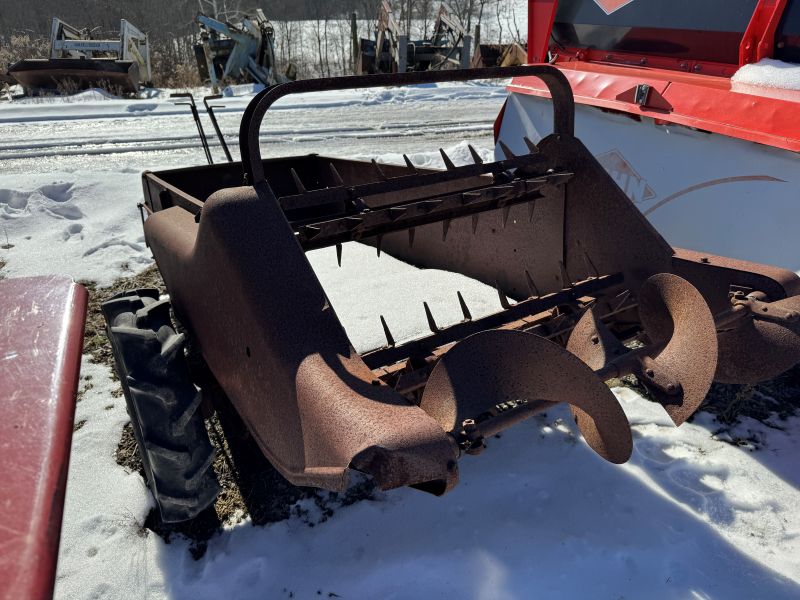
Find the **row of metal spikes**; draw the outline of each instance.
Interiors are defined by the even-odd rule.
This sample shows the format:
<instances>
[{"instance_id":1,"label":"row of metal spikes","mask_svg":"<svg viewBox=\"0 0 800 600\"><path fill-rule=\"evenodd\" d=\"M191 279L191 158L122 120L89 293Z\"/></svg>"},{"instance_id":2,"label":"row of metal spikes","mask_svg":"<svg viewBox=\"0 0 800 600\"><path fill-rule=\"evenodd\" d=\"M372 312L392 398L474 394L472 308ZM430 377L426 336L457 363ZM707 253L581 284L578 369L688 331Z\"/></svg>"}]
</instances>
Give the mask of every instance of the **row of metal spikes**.
<instances>
[{"instance_id":1,"label":"row of metal spikes","mask_svg":"<svg viewBox=\"0 0 800 600\"><path fill-rule=\"evenodd\" d=\"M436 322L432 312L427 302L423 300L423 305L428 326L431 332L435 334L440 332L442 329ZM472 321L472 315L467 304L460 291L457 291L457 297L463 318L461 322L467 322ZM525 275L529 294L529 298L541 297L541 294L532 277L529 271L525 269ZM388 347L394 347L396 343L394 338L383 315L380 315L380 319ZM494 286L497 292L500 303L504 310L510 309L512 305L508 298L503 292L497 280ZM588 255L584 254L587 263L587 267L591 268L595 278L600 276ZM562 272L563 281L568 282L572 285L570 278L563 263L559 262ZM629 292L622 294L620 306L626 302L629 294Z\"/></svg>"},{"instance_id":2,"label":"row of metal spikes","mask_svg":"<svg viewBox=\"0 0 800 600\"><path fill-rule=\"evenodd\" d=\"M302 194L308 191L294 168L292 166L290 173L298 193ZM459 169L446 153L444 149L438 148L445 166L448 171ZM341 175L335 167L333 163L329 163L329 169L334 180L338 186L344 186L346 185ZM381 168L375 159L371 159L371 164L379 179L385 181L391 179ZM507 160L517 156L502 140L498 140L498 144ZM476 165L484 164L484 160L482 159L477 151L471 144L467 144L471 157ZM527 137L522 137L531 154L535 154L539 152L538 147ZM407 167L415 174L419 172L417 168L406 154L402 155Z\"/></svg>"}]
</instances>

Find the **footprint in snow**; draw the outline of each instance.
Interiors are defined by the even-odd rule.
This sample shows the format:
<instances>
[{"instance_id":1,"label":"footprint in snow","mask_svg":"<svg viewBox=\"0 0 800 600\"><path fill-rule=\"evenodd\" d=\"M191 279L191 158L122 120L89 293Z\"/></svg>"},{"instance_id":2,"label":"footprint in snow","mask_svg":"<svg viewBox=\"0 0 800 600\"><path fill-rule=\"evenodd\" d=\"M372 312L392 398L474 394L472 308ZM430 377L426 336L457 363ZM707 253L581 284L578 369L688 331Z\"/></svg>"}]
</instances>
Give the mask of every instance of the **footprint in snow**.
<instances>
[{"instance_id":1,"label":"footprint in snow","mask_svg":"<svg viewBox=\"0 0 800 600\"><path fill-rule=\"evenodd\" d=\"M83 240L84 236L82 232L84 227L82 224L74 223L66 227L62 233L62 237L65 242L75 237L78 240Z\"/></svg>"},{"instance_id":2,"label":"footprint in snow","mask_svg":"<svg viewBox=\"0 0 800 600\"><path fill-rule=\"evenodd\" d=\"M42 207L42 210L58 218L62 218L70 220L77 220L82 219L85 215L78 207L70 203L69 203L52 206L46 206Z\"/></svg>"},{"instance_id":3,"label":"footprint in snow","mask_svg":"<svg viewBox=\"0 0 800 600\"><path fill-rule=\"evenodd\" d=\"M73 194L73 183L56 183L40 186L37 190L41 195L50 200L61 203L71 201Z\"/></svg>"},{"instance_id":4,"label":"footprint in snow","mask_svg":"<svg viewBox=\"0 0 800 600\"><path fill-rule=\"evenodd\" d=\"M25 211L28 205L29 199L31 194L27 192L23 192L9 189L0 189L0 206L5 214L11 216L17 213Z\"/></svg>"},{"instance_id":5,"label":"footprint in snow","mask_svg":"<svg viewBox=\"0 0 800 600\"><path fill-rule=\"evenodd\" d=\"M142 245L129 242L120 238L114 238L91 248L83 253L83 257L91 256L99 251L116 246L125 246L140 253L144 248Z\"/></svg>"}]
</instances>

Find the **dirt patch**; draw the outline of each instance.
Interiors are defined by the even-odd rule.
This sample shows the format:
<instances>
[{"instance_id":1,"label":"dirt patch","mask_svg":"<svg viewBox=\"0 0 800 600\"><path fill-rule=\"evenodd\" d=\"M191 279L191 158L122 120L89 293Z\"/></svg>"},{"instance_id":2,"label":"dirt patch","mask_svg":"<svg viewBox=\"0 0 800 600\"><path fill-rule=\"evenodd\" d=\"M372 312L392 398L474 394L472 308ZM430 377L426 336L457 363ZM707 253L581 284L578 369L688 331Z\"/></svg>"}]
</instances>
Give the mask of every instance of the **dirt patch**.
<instances>
[{"instance_id":1,"label":"dirt patch","mask_svg":"<svg viewBox=\"0 0 800 600\"><path fill-rule=\"evenodd\" d=\"M776 427L776 421L783 421L792 416L800 415L800 364L773 380L753 385L725 384L714 383L699 410L713 414L722 427L721 431L726 431L738 424L741 418L748 417L758 421L769 427ZM614 380L615 384L631 388L647 399L653 400L647 389L633 376L627 376L619 380Z\"/></svg>"},{"instance_id":2,"label":"dirt patch","mask_svg":"<svg viewBox=\"0 0 800 600\"><path fill-rule=\"evenodd\" d=\"M102 304L118 293L132 289L145 288L156 288L160 290L164 289L163 281L159 272L154 264L137 275L118 279L109 287L99 287L96 282L88 281L79 281L89 291L89 299L84 337L84 352L90 354L93 362L105 364L113 369L114 363L112 352L105 330L105 322L100 308Z\"/></svg>"},{"instance_id":3,"label":"dirt patch","mask_svg":"<svg viewBox=\"0 0 800 600\"><path fill-rule=\"evenodd\" d=\"M777 421L783 421L792 416L800 414L800 366L796 366L773 380L755 385L714 384L701 409L713 414L722 425L731 426L737 423L741 417L749 417L771 427L775 426Z\"/></svg>"}]
</instances>

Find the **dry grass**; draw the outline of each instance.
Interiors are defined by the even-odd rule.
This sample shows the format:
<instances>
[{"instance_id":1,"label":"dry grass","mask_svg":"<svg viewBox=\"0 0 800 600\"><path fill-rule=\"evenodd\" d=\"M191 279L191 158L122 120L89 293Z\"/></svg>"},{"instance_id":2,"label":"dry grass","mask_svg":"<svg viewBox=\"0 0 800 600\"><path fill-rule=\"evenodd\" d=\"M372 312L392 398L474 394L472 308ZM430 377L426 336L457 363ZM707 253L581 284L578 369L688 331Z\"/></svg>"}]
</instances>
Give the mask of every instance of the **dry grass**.
<instances>
[{"instance_id":1,"label":"dry grass","mask_svg":"<svg viewBox=\"0 0 800 600\"><path fill-rule=\"evenodd\" d=\"M723 428L718 431L727 431L739 423L742 418L752 418L769 427L780 427L775 421L781 422L792 416L800 415L800 364L773 380L752 385L713 383L699 410L712 414ZM647 390L633 375L608 382L611 385L621 385L631 388L647 399L653 399Z\"/></svg>"},{"instance_id":2,"label":"dry grass","mask_svg":"<svg viewBox=\"0 0 800 600\"><path fill-rule=\"evenodd\" d=\"M126 290L142 288L155 288L163 290L163 281L157 268L154 264L137 275L118 279L110 287L98 287L95 282L87 281L79 282L86 287L89 293L89 300L86 325L84 336L84 352L90 354L93 362L101 363L113 368L114 360L105 330L105 322L100 308L103 303L115 295Z\"/></svg>"},{"instance_id":3,"label":"dry grass","mask_svg":"<svg viewBox=\"0 0 800 600\"><path fill-rule=\"evenodd\" d=\"M48 37L33 37L27 33L23 34L13 34L8 37L6 42L0 45L0 64L4 69L8 65L23 59L34 58L43 58L49 56L50 50L50 41Z\"/></svg>"}]
</instances>

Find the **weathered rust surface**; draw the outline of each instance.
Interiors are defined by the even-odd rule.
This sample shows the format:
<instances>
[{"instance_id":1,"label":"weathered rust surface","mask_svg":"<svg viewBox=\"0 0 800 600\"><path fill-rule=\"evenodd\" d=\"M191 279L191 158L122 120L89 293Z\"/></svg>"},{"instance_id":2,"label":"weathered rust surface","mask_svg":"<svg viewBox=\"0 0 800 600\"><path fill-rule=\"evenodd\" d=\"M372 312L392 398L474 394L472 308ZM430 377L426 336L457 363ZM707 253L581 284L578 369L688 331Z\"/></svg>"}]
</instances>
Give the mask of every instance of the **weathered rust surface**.
<instances>
[{"instance_id":1,"label":"weathered rust surface","mask_svg":"<svg viewBox=\"0 0 800 600\"><path fill-rule=\"evenodd\" d=\"M649 338L649 344L639 349L628 349L613 335L594 310L587 311L578 323L570 336L567 349L588 364L602 380L633 374L646 386L656 401L660 403L676 425L680 425L694 413L703 401L713 381L717 362L717 344L715 323L710 311L702 296L689 282L673 274L661 273L648 278L638 291L638 310L641 323Z\"/></svg>"},{"instance_id":2,"label":"weathered rust surface","mask_svg":"<svg viewBox=\"0 0 800 600\"><path fill-rule=\"evenodd\" d=\"M138 90L140 77L138 64L132 61L104 59L27 59L19 61L9 67L8 71L21 86L33 90L41 90L74 89L79 90L98 87L120 91L124 93L134 93Z\"/></svg>"},{"instance_id":3,"label":"weathered rust surface","mask_svg":"<svg viewBox=\"0 0 800 600\"><path fill-rule=\"evenodd\" d=\"M0 493L0 598L51 598L54 583L75 409L87 298L86 290L64 275L0 280L0 415L0 474L3 483Z\"/></svg>"},{"instance_id":4,"label":"weathered rust surface","mask_svg":"<svg viewBox=\"0 0 800 600\"><path fill-rule=\"evenodd\" d=\"M476 334L456 344L439 362L432 372L422 397L420 407L433 417L445 431L459 434L468 418L481 425L481 420L489 421L504 411L498 410L498 405L520 403L519 407L511 408L508 412L524 410L527 402L543 400L547 403L541 407L564 402L572 406L578 427L589 445L605 459L615 463L625 463L631 455L632 447L630 427L623 411L610 389L585 365L575 356L558 345L534 334L515 331L491 330ZM568 377L553 377L554 373L565 373Z\"/></svg>"},{"instance_id":5,"label":"weathered rust surface","mask_svg":"<svg viewBox=\"0 0 800 600\"><path fill-rule=\"evenodd\" d=\"M444 491L457 481L456 446L432 418L377 379L354 350L276 201L267 201L252 188L244 187L218 191L205 203L199 226L189 212L176 207L155 213L145 223L145 233L164 277L176 314L198 339L207 363L269 459L292 483L341 490L347 486L351 462L375 476L382 488L434 482Z\"/></svg>"},{"instance_id":6,"label":"weathered rust surface","mask_svg":"<svg viewBox=\"0 0 800 600\"><path fill-rule=\"evenodd\" d=\"M258 94L244 114L240 136L242 163L145 175L146 237L164 277L177 315L197 342L209 366L266 455L291 482L340 490L346 486L351 469L367 473L383 488L411 485L442 494L458 482L457 456L480 451L490 435L557 403L569 403L587 443L608 461L625 462L631 453L631 432L621 407L602 381L631 372L641 379L677 425L685 421L700 405L712 381L754 381L777 373L800 361L800 278L788 271L670 248L573 133L574 109L571 91L562 74L548 66L325 79L281 84ZM261 160L257 130L272 103L290 93L506 76L517 73L542 77L555 100L554 133L518 157L501 145L506 158L484 164L475 151L472 165L456 166L442 150L446 170L420 170L407 158L405 167L314 156ZM431 333L426 337L399 344L382 318L388 345L358 356L303 253L305 249L332 247L340 261L345 241L358 241L413 264L455 271L498 287L500 312L477 319L454 289L465 320L442 329L424 306Z\"/></svg>"}]
</instances>

